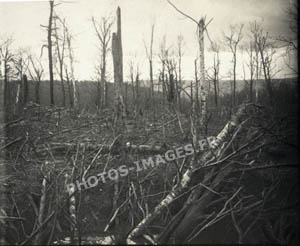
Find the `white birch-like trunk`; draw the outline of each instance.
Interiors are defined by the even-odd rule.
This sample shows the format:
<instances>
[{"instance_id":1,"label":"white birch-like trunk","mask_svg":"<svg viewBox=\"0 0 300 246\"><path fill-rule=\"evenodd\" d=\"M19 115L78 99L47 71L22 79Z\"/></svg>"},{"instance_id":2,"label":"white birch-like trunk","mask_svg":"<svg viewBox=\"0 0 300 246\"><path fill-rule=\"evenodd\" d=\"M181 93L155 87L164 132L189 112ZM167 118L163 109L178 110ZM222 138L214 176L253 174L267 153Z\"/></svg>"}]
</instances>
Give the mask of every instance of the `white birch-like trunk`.
<instances>
[{"instance_id":1,"label":"white birch-like trunk","mask_svg":"<svg viewBox=\"0 0 300 246\"><path fill-rule=\"evenodd\" d=\"M200 121L200 125L203 136L204 136L204 129L206 121L207 109L206 101L208 88L207 89L207 84L205 80L205 66L204 47L204 31L205 25L203 17L199 22L198 27L199 48L200 56L199 55L200 61L200 96L201 102L200 106L201 110Z\"/></svg>"},{"instance_id":2,"label":"white birch-like trunk","mask_svg":"<svg viewBox=\"0 0 300 246\"><path fill-rule=\"evenodd\" d=\"M194 170L196 168L192 163L186 171L183 176L179 184L173 188L173 190L155 207L154 211L146 216L129 234L127 238L127 244L134 244L134 238L142 234L147 226L162 213L163 209L173 202L178 196L185 192L187 187L191 181ZM221 148L223 143L227 138L236 128L239 124L246 108L252 104L242 104L236 114L232 116L231 120L227 123L217 136L214 141L210 142L211 151L210 149L202 155L198 163L201 165L205 166L206 162L213 158L217 158L219 153L218 148ZM194 158L192 158L192 162L194 162Z\"/></svg>"}]
</instances>

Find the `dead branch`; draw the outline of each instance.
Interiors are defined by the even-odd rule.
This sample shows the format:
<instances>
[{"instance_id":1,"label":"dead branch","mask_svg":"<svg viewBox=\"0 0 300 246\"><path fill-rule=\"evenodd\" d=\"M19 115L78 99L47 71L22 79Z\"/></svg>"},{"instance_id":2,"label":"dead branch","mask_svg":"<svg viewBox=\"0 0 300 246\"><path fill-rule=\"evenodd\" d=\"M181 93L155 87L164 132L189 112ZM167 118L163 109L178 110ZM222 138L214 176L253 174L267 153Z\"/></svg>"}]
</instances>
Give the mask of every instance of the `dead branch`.
<instances>
[{"instance_id":1,"label":"dead branch","mask_svg":"<svg viewBox=\"0 0 300 246\"><path fill-rule=\"evenodd\" d=\"M192 178L194 172L195 166L191 165L184 174L182 178L180 183L175 187L174 187L172 192L167 195L155 208L153 212L147 215L129 234L127 238L127 243L132 243L134 238L142 234L147 225L148 225L158 216L162 213L163 209L169 205L174 201L176 197L183 193L186 189ZM227 124L217 137L213 143L213 147L215 151L228 136L238 125L244 112L249 105L245 104L238 109L236 114ZM213 156L212 151L207 151L209 152L204 153L200 159L199 164L203 165Z\"/></svg>"}]
</instances>

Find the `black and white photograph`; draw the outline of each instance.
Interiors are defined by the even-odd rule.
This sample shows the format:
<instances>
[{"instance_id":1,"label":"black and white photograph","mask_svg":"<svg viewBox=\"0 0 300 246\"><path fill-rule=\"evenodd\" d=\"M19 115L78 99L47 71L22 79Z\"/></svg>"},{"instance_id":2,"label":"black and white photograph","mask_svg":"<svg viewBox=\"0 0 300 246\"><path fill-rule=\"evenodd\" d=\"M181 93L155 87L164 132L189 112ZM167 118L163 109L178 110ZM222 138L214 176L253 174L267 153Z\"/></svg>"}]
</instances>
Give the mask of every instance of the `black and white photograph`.
<instances>
[{"instance_id":1,"label":"black and white photograph","mask_svg":"<svg viewBox=\"0 0 300 246\"><path fill-rule=\"evenodd\" d=\"M0 0L0 245L161 245L211 244L218 245L299 245L298 78L298 0Z\"/></svg>"}]
</instances>

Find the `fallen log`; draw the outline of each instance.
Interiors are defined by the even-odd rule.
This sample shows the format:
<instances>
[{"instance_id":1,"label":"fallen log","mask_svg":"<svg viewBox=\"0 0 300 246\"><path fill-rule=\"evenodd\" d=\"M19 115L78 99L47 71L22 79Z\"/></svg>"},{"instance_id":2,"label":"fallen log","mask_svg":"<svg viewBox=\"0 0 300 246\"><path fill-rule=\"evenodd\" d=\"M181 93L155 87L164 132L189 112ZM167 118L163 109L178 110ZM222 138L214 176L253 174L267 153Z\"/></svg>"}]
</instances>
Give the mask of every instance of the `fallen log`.
<instances>
[{"instance_id":1,"label":"fallen log","mask_svg":"<svg viewBox=\"0 0 300 246\"><path fill-rule=\"evenodd\" d=\"M102 153L106 153L111 152L113 153L120 152L120 150L129 151L141 152L148 153L146 152L153 153L161 153L169 149L167 147L166 145L138 145L127 142L127 144L123 146L118 144L114 145L114 146L102 144L82 143L63 143L51 142L53 143L49 143L49 148L50 146L51 151L55 151L64 153L70 151L76 151L77 146L81 148L85 147L86 151L95 151L102 148ZM41 153L49 151L47 150L49 149L43 146L39 146L36 151L37 153ZM176 148L179 146L173 146L171 148Z\"/></svg>"},{"instance_id":2,"label":"fallen log","mask_svg":"<svg viewBox=\"0 0 300 246\"><path fill-rule=\"evenodd\" d=\"M211 144L211 149L206 152L202 155L200 159L194 167L195 155L193 157L191 164L184 174L180 182L173 189L155 208L153 212L148 214L132 231L128 234L126 242L129 244L134 244L134 239L142 234L147 226L156 218L161 214L164 209L168 206L179 196L186 191L194 173L194 171L199 165L204 166L209 160L217 158L217 154L220 153L220 149L222 148L222 144L227 138L236 128L239 124L247 108L253 104L244 104L239 107L236 113L229 121L217 136Z\"/></svg>"}]
</instances>

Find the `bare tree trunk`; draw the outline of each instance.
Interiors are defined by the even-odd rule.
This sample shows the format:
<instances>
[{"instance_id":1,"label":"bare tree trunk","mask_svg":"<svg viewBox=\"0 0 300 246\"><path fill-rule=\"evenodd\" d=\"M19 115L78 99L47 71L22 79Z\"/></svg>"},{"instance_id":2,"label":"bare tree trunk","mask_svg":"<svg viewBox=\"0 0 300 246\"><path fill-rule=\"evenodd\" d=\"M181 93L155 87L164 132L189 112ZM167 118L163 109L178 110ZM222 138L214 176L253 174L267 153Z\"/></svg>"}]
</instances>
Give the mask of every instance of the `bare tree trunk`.
<instances>
[{"instance_id":1,"label":"bare tree trunk","mask_svg":"<svg viewBox=\"0 0 300 246\"><path fill-rule=\"evenodd\" d=\"M79 101L78 97L77 84L75 80L74 71L74 58L72 48L72 41L73 37L72 36L69 32L66 26L64 27L66 30L66 36L68 51L69 56L70 72L70 79L73 89L73 95L72 104L75 109L78 109L79 105Z\"/></svg>"},{"instance_id":2,"label":"bare tree trunk","mask_svg":"<svg viewBox=\"0 0 300 246\"><path fill-rule=\"evenodd\" d=\"M68 72L67 67L65 67L65 72L66 80L68 88L68 92L70 107L73 108L74 106L74 101L72 93L72 88Z\"/></svg>"},{"instance_id":3,"label":"bare tree trunk","mask_svg":"<svg viewBox=\"0 0 300 246\"><path fill-rule=\"evenodd\" d=\"M50 6L50 12L48 28L48 53L49 67L50 85L50 103L53 107L54 105L54 87L53 74L53 70L52 51L52 38L51 40L52 34L52 24L53 14L54 2L53 0L49 0Z\"/></svg>"},{"instance_id":4,"label":"bare tree trunk","mask_svg":"<svg viewBox=\"0 0 300 246\"><path fill-rule=\"evenodd\" d=\"M66 96L64 82L63 74L61 71L60 76L61 81L62 93L62 97L63 101L62 106L65 107L66 105Z\"/></svg>"},{"instance_id":5,"label":"bare tree trunk","mask_svg":"<svg viewBox=\"0 0 300 246\"><path fill-rule=\"evenodd\" d=\"M59 73L62 90L62 101L63 99L62 106L65 107L66 105L66 94L65 89L63 71L64 73L64 65L65 49L66 35L65 20L61 21L63 25L64 30L63 31L63 36L61 37L59 37L57 24L56 22L58 18L59 17L55 16L54 27L55 41L56 49L59 65ZM59 40L62 40L62 43L60 44ZM61 48L60 46L61 44Z\"/></svg>"},{"instance_id":6,"label":"bare tree trunk","mask_svg":"<svg viewBox=\"0 0 300 246\"><path fill-rule=\"evenodd\" d=\"M121 12L120 7L118 7L117 12L117 33L113 33L112 38L112 54L113 58L114 74L114 80L116 91L116 103L115 107L116 111L115 119L115 123L117 123L119 129L118 131L123 129L125 121L126 115L126 113L124 101L122 93L123 75L123 56L122 52L121 31Z\"/></svg>"},{"instance_id":7,"label":"bare tree trunk","mask_svg":"<svg viewBox=\"0 0 300 246\"><path fill-rule=\"evenodd\" d=\"M137 103L136 100L136 95L135 86L133 71L133 67L134 66L130 67L130 77L131 81L132 93L132 103L134 109L136 104Z\"/></svg>"},{"instance_id":8,"label":"bare tree trunk","mask_svg":"<svg viewBox=\"0 0 300 246\"><path fill-rule=\"evenodd\" d=\"M236 53L234 53L233 62L233 97L232 95L233 100L232 102L233 108L236 104Z\"/></svg>"},{"instance_id":9,"label":"bare tree trunk","mask_svg":"<svg viewBox=\"0 0 300 246\"><path fill-rule=\"evenodd\" d=\"M153 65L152 60L149 60L150 72L150 95L151 93L150 99L152 103L156 102L153 100L154 96L154 88L153 73Z\"/></svg>"},{"instance_id":10,"label":"bare tree trunk","mask_svg":"<svg viewBox=\"0 0 300 246\"><path fill-rule=\"evenodd\" d=\"M35 84L35 100L37 104L40 104L40 81L36 81Z\"/></svg>"},{"instance_id":11,"label":"bare tree trunk","mask_svg":"<svg viewBox=\"0 0 300 246\"><path fill-rule=\"evenodd\" d=\"M200 72L201 90L201 94L200 92L201 100L201 110L200 125L203 136L205 134L204 132L207 115L207 107L206 103L207 89L207 85L205 80L205 76L204 49L204 29L205 27L203 18L201 18L198 25L199 25L199 32L198 36L199 40L200 62Z\"/></svg>"},{"instance_id":12,"label":"bare tree trunk","mask_svg":"<svg viewBox=\"0 0 300 246\"><path fill-rule=\"evenodd\" d=\"M237 51L238 45L242 38L242 35L243 25L240 25L239 28L237 36L235 34L237 30L237 26L230 26L231 31L229 36L225 36L225 40L229 47L231 51L233 56L233 61L232 59L233 65L233 72L232 91L231 104L231 108L235 106L236 104L236 73L237 55Z\"/></svg>"},{"instance_id":13,"label":"bare tree trunk","mask_svg":"<svg viewBox=\"0 0 300 246\"><path fill-rule=\"evenodd\" d=\"M174 104L175 94L175 86L174 75L171 73L169 73L169 86L167 99L170 104L170 105Z\"/></svg>"},{"instance_id":14,"label":"bare tree trunk","mask_svg":"<svg viewBox=\"0 0 300 246\"><path fill-rule=\"evenodd\" d=\"M101 83L103 87L103 97L102 99L101 92L101 87L99 84L99 95L100 99L99 102L103 102L104 103L100 103L102 108L103 105L106 106L107 102L106 78L106 50L104 46L103 49L102 60L101 77Z\"/></svg>"},{"instance_id":15,"label":"bare tree trunk","mask_svg":"<svg viewBox=\"0 0 300 246\"><path fill-rule=\"evenodd\" d=\"M27 77L24 73L23 77L24 91L24 98L23 103L26 104L28 100L28 90L29 92L28 83Z\"/></svg>"},{"instance_id":16,"label":"bare tree trunk","mask_svg":"<svg viewBox=\"0 0 300 246\"><path fill-rule=\"evenodd\" d=\"M256 68L255 89L255 102L257 102L258 98L258 81L260 77L259 74L260 76L259 69L260 71L259 60L259 53L258 48L256 43L255 46L255 56Z\"/></svg>"},{"instance_id":17,"label":"bare tree trunk","mask_svg":"<svg viewBox=\"0 0 300 246\"><path fill-rule=\"evenodd\" d=\"M106 107L108 106L108 85L106 81L104 81L103 90L104 98L103 96L104 100L104 104L103 102L105 108Z\"/></svg>"},{"instance_id":18,"label":"bare tree trunk","mask_svg":"<svg viewBox=\"0 0 300 246\"><path fill-rule=\"evenodd\" d=\"M162 77L161 81L162 87L162 91L163 93L162 94L163 98L162 99L163 103L162 104L164 109L165 105L166 92L165 85L165 78L164 73L162 73Z\"/></svg>"},{"instance_id":19,"label":"bare tree trunk","mask_svg":"<svg viewBox=\"0 0 300 246\"><path fill-rule=\"evenodd\" d=\"M98 78L97 83L97 89L96 104L97 108L100 109L101 107L101 103L102 99L101 94L101 80L100 82Z\"/></svg>"},{"instance_id":20,"label":"bare tree trunk","mask_svg":"<svg viewBox=\"0 0 300 246\"><path fill-rule=\"evenodd\" d=\"M16 107L18 112L21 112L21 108L23 107L24 99L24 78L21 72L20 76L20 80L17 85L17 91L16 98L15 103L16 101Z\"/></svg>"},{"instance_id":21,"label":"bare tree trunk","mask_svg":"<svg viewBox=\"0 0 300 246\"><path fill-rule=\"evenodd\" d=\"M213 68L212 66L213 73L211 79L213 81L214 97L215 106L218 108L219 100L219 70L220 66L219 53L219 47L217 43L212 43L212 51L214 52L213 63Z\"/></svg>"},{"instance_id":22,"label":"bare tree trunk","mask_svg":"<svg viewBox=\"0 0 300 246\"><path fill-rule=\"evenodd\" d=\"M66 96L64 83L64 79L62 74L62 72L60 76L61 80L62 94L62 100L63 98L62 106L65 107L66 105Z\"/></svg>"},{"instance_id":23,"label":"bare tree trunk","mask_svg":"<svg viewBox=\"0 0 300 246\"><path fill-rule=\"evenodd\" d=\"M41 63L39 63L39 67L34 64L34 61L32 57L30 56L29 55L29 60L31 63L33 70L35 74L29 69L28 70L30 76L32 81L34 82L35 98L35 102L38 104L40 104L40 85L42 78L43 73L44 71L42 67Z\"/></svg>"},{"instance_id":24,"label":"bare tree trunk","mask_svg":"<svg viewBox=\"0 0 300 246\"><path fill-rule=\"evenodd\" d=\"M193 88L192 82L191 85L191 99L192 104L190 118L190 130L192 137L193 144L194 148L197 148L198 132L198 126L199 120L198 116L199 106L199 99L198 101L199 95L199 83L197 69L197 60L196 58L194 62L195 74L195 87Z\"/></svg>"},{"instance_id":25,"label":"bare tree trunk","mask_svg":"<svg viewBox=\"0 0 300 246\"><path fill-rule=\"evenodd\" d=\"M7 62L8 61L4 60L4 117L5 115L4 120L4 122L7 122L9 109L9 96L10 98L9 90L8 79Z\"/></svg>"},{"instance_id":26,"label":"bare tree trunk","mask_svg":"<svg viewBox=\"0 0 300 246\"><path fill-rule=\"evenodd\" d=\"M250 102L253 102L253 78L251 78L250 81L249 89L249 93L250 97L249 98Z\"/></svg>"},{"instance_id":27,"label":"bare tree trunk","mask_svg":"<svg viewBox=\"0 0 300 246\"><path fill-rule=\"evenodd\" d=\"M125 94L124 99L125 103L124 101L125 105L125 110L129 109L127 108L128 106L128 84L126 83L124 83L125 89Z\"/></svg>"},{"instance_id":28,"label":"bare tree trunk","mask_svg":"<svg viewBox=\"0 0 300 246\"><path fill-rule=\"evenodd\" d=\"M112 38L112 54L113 58L114 76L114 81L116 88L116 95L115 116L115 120L114 118L116 128L115 135L117 136L123 133L126 119L126 109L122 93L123 77L123 55L122 50L121 27L121 10L119 6L117 9L117 33L113 33ZM117 210L117 202L119 191L119 182L117 179L114 185L113 209L113 210ZM119 221L117 218L115 221L116 226L115 229L117 232ZM122 142L122 137L119 141Z\"/></svg>"},{"instance_id":29,"label":"bare tree trunk","mask_svg":"<svg viewBox=\"0 0 300 246\"><path fill-rule=\"evenodd\" d=\"M218 83L217 79L214 79L213 83L214 81L214 94L215 104L217 108L218 106L218 96L217 83Z\"/></svg>"},{"instance_id":30,"label":"bare tree trunk","mask_svg":"<svg viewBox=\"0 0 300 246\"><path fill-rule=\"evenodd\" d=\"M101 85L103 88L103 95L101 95L101 107L107 107L108 103L107 97L108 95L108 88L106 78L106 59L107 53L109 50L109 45L111 37L111 29L113 22L108 19L110 18L105 18L103 17L100 22L101 23L97 23L93 16L92 20L96 34L97 35L100 46L101 54L100 73L100 77Z\"/></svg>"},{"instance_id":31,"label":"bare tree trunk","mask_svg":"<svg viewBox=\"0 0 300 246\"><path fill-rule=\"evenodd\" d=\"M135 85L135 109L136 115L139 111L139 102L140 98L139 93L139 75L137 72L136 76Z\"/></svg>"},{"instance_id":32,"label":"bare tree trunk","mask_svg":"<svg viewBox=\"0 0 300 246\"><path fill-rule=\"evenodd\" d=\"M249 52L250 64L249 62L250 75L249 92L249 98L250 102L253 102L253 92L254 76L255 68L254 51L254 46L255 46L251 41L250 43Z\"/></svg>"},{"instance_id":33,"label":"bare tree trunk","mask_svg":"<svg viewBox=\"0 0 300 246\"><path fill-rule=\"evenodd\" d=\"M181 56L179 59L178 69L178 73L177 88L177 95L178 107L180 113L182 111L181 96L182 83L181 68Z\"/></svg>"},{"instance_id":34,"label":"bare tree trunk","mask_svg":"<svg viewBox=\"0 0 300 246\"><path fill-rule=\"evenodd\" d=\"M144 40L144 44L146 52L146 54L149 62L149 66L150 84L150 101L152 104L152 105L156 102L153 100L154 96L154 89L153 72L153 47L154 29L155 25L153 24L151 27L151 35L150 39L149 50L148 50L146 42ZM154 108L155 110L155 107Z\"/></svg>"},{"instance_id":35,"label":"bare tree trunk","mask_svg":"<svg viewBox=\"0 0 300 246\"><path fill-rule=\"evenodd\" d=\"M269 96L270 105L273 106L274 104L274 102L273 97L274 99L273 93L273 89L272 87L270 73L269 75L268 70L265 57L264 56L264 51L262 50L260 50L260 53L262 62L263 70L266 86Z\"/></svg>"},{"instance_id":36,"label":"bare tree trunk","mask_svg":"<svg viewBox=\"0 0 300 246\"><path fill-rule=\"evenodd\" d=\"M192 109L193 101L193 81L191 81L190 86L190 103Z\"/></svg>"}]
</instances>

